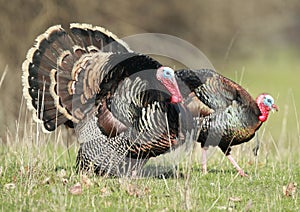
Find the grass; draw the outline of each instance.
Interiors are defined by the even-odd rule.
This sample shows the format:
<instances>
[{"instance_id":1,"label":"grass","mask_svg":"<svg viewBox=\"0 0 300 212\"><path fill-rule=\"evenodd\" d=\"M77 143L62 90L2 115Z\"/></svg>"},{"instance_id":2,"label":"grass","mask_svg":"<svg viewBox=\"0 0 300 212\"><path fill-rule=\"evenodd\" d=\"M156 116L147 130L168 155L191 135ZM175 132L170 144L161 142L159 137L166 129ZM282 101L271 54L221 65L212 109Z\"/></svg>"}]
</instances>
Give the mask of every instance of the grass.
<instances>
[{"instance_id":1,"label":"grass","mask_svg":"<svg viewBox=\"0 0 300 212\"><path fill-rule=\"evenodd\" d=\"M5 211L127 211L182 211L186 210L199 211L300 211L299 192L295 192L293 196L284 195L283 187L293 182L300 184L300 153L299 111L297 106L300 102L300 95L297 80L300 74L295 71L297 64L297 57L281 55L267 60L244 61L225 68L224 74L245 86L254 96L261 92L266 91L273 94L280 108L280 112L271 116L258 133L261 144L258 157L253 157L252 148L256 145L254 141L233 148L232 153L239 163L248 173L249 177L245 178L239 177L236 172L219 150L210 149L211 156L208 161L209 174L203 175L200 170L199 155L190 163L182 162L175 177L130 179L107 178L96 176L85 176L75 173L75 160L78 148L78 143L70 141L75 137L69 137L65 130L61 128L54 133L50 134L37 133L36 126L28 117L24 104L21 105L20 116L17 122L15 131L11 133L7 132L0 144L0 210ZM227 72L226 69L235 71Z\"/></svg>"},{"instance_id":2,"label":"grass","mask_svg":"<svg viewBox=\"0 0 300 212\"><path fill-rule=\"evenodd\" d=\"M298 192L293 196L287 196L283 194L283 187L292 182L300 182L300 170L299 157L295 147L297 143L284 146L276 153L277 145L267 136L260 133L262 143L258 157L254 157L251 150L256 142L252 142L233 148L233 155L249 174L249 178L243 178L237 175L236 172L220 151L210 148L208 166L210 171L206 176L201 173L201 167L196 158L191 164L183 162L174 178L155 178L127 179L107 178L96 176L83 176L75 172L75 162L78 146L76 142L66 143L67 135L63 129L59 129L55 134L36 134L35 124L30 122L25 125L24 134L17 136L8 137L8 143L0 145L0 210L5 211L68 211L81 210L90 211L94 210L99 211L183 211L189 209L193 211L221 211L225 210L242 211L300 211ZM83 191L77 189L78 195L69 191L79 182ZM268 131L267 127L260 130L264 132Z\"/></svg>"},{"instance_id":3,"label":"grass","mask_svg":"<svg viewBox=\"0 0 300 212\"><path fill-rule=\"evenodd\" d=\"M224 156L217 154L209 161L209 173L204 175L200 172L201 168L199 164L193 162L190 167L183 164L178 172L182 174L176 177L160 178L123 179L92 176L82 176L76 173L74 168L77 146L73 145L68 149L69 155L66 151L67 147L61 143L54 145L52 143L36 145L20 143L8 146L1 145L1 162L0 207L2 211L66 211L84 210L89 211L95 210L122 211L142 211L146 210L157 211L180 211L188 209L196 211L237 210L235 211L248 210L255 211L268 210L299 211L300 207L297 203L299 197L297 193L292 197L283 195L283 187L290 182L300 182L300 167L298 161L286 161L267 160L257 163L253 160L244 159L240 161L242 166L246 169L250 176L246 178L239 177L228 161L223 161ZM77 195L70 192L76 183L80 183L82 187L82 193ZM243 150L238 150L240 155Z\"/></svg>"}]
</instances>

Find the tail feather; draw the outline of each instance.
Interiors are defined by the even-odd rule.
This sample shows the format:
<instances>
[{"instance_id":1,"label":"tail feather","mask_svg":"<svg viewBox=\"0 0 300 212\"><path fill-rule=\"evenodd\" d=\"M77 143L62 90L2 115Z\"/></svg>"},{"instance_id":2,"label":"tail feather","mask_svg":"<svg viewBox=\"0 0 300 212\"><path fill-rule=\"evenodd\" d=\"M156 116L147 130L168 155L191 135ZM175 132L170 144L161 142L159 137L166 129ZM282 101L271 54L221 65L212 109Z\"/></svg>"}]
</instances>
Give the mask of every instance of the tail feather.
<instances>
[{"instance_id":1,"label":"tail feather","mask_svg":"<svg viewBox=\"0 0 300 212\"><path fill-rule=\"evenodd\" d=\"M100 51L98 50L105 52L131 52L131 51L125 42L124 42L112 33L105 29L101 27L94 26L87 24L82 24L74 23L70 25L70 28L72 33L70 34L77 45L85 48L85 50L89 52Z\"/></svg>"},{"instance_id":2,"label":"tail feather","mask_svg":"<svg viewBox=\"0 0 300 212\"><path fill-rule=\"evenodd\" d=\"M52 26L36 38L34 46L28 52L22 67L23 71L23 94L27 100L27 104L30 109L34 110L34 118L41 123L47 131L54 131L58 125L65 124L73 128L73 123L78 123L78 116L73 116L74 109L72 105L80 105L80 96L74 94L72 86L76 86L76 93L83 89L83 74L72 73L82 55L100 51L125 52L131 51L125 43L120 40L113 34L100 27L96 27L86 24L70 24L70 30L66 31L60 25ZM71 82L77 81L75 84Z\"/></svg>"}]
</instances>

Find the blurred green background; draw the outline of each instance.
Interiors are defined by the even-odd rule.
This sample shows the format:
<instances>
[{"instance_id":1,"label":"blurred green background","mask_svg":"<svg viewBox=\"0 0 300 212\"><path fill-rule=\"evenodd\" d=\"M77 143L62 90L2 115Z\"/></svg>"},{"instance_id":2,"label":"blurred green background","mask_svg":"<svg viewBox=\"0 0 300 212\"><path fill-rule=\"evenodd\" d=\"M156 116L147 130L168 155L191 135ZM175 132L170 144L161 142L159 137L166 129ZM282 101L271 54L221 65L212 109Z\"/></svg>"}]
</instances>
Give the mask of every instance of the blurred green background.
<instances>
[{"instance_id":1,"label":"blurred green background","mask_svg":"<svg viewBox=\"0 0 300 212\"><path fill-rule=\"evenodd\" d=\"M205 53L216 69L224 75L240 83L255 97L262 92L272 93L281 111L271 116L262 133L269 137L272 144L297 146L297 151L300 150L299 114L300 96L300 87L299 83L300 75L299 64L300 48L300 3L296 0L268 0L262 1L256 0L250 1L192 0L188 1L176 0L156 0L148 1L136 0L132 1L116 0L102 1L98 0L74 1L60 0L47 1L41 0L20 0L8 1L0 0L0 80L0 100L0 132L1 138L4 142L7 136L14 135L20 113L24 113L25 107L21 103L22 92L21 83L21 65L36 36L42 33L51 25L58 24L65 26L72 22L88 23L105 27L121 38L130 35L147 32L164 33L179 37L191 43Z\"/></svg>"}]
</instances>

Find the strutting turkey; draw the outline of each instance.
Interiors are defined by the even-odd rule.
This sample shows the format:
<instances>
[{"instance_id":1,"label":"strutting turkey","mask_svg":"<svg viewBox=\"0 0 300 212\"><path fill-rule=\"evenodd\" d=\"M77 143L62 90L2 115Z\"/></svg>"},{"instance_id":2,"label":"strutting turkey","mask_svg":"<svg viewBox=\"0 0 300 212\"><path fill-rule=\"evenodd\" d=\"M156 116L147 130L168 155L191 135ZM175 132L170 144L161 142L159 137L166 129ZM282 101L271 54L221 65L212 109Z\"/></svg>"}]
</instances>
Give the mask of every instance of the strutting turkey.
<instances>
[{"instance_id":1,"label":"strutting turkey","mask_svg":"<svg viewBox=\"0 0 300 212\"><path fill-rule=\"evenodd\" d=\"M100 27L95 27L85 24L71 24L69 29L64 29L59 25L50 27L47 31L36 38L36 43L28 52L22 67L23 71L23 92L29 108L34 110L35 119L42 124L46 131L53 131L60 125L64 124L75 129L80 145L77 160L78 169L83 171L92 170L99 174L104 174L118 176L127 174L133 176L148 159L164 153L180 145L185 139L179 139L180 130L185 130L180 125L181 117L184 117L185 109L181 103L182 99L175 77L174 71L170 68L163 66L158 62L148 56L135 53L129 49L127 45L110 32ZM188 118L182 118L183 123ZM183 125L188 126L190 121Z\"/></svg>"},{"instance_id":2,"label":"strutting turkey","mask_svg":"<svg viewBox=\"0 0 300 212\"><path fill-rule=\"evenodd\" d=\"M189 111L198 122L199 136L197 141L201 143L202 149L202 168L206 173L206 151L209 145L219 146L224 153L242 176L247 176L230 154L231 146L249 141L267 118L270 110L278 110L272 97L267 94L262 94L255 100L241 86L212 70L205 69L199 70L179 70L175 72L175 77L178 81L180 92L175 79L173 70L163 66L156 61L147 56L134 53L126 44L111 33L100 27L93 27L89 25L71 24L69 34L59 26L52 27L37 38L35 46L28 51L27 59L23 64L23 93L28 102L28 107L36 111L36 120L40 120L47 131L53 131L57 126L64 124L70 127L75 127L78 138L81 144L77 158L78 167L82 170L86 170L92 167L96 173L115 175L126 172L134 167L139 158L143 158L141 166L150 158L166 152L172 147L180 146L179 131L180 113L184 113L184 123L190 127ZM182 99L181 92L188 110L180 103Z\"/></svg>"},{"instance_id":3,"label":"strutting turkey","mask_svg":"<svg viewBox=\"0 0 300 212\"><path fill-rule=\"evenodd\" d=\"M201 143L202 151L202 169L205 174L207 171L206 160L206 151L209 146L219 146L222 151L227 157L237 170L241 176L248 176L239 166L230 153L231 147L248 141L254 137L255 133L260 127L262 123L266 121L271 110L279 110L274 103L274 99L268 94L264 93L259 95L255 101L246 90L236 83L212 70L206 69L201 70L180 70L176 71L176 76L182 80L178 80L180 88L183 88L182 84L186 85L190 89L181 89L182 95L187 98L186 102L187 106L194 116L198 118L200 133L197 141Z\"/></svg>"}]
</instances>

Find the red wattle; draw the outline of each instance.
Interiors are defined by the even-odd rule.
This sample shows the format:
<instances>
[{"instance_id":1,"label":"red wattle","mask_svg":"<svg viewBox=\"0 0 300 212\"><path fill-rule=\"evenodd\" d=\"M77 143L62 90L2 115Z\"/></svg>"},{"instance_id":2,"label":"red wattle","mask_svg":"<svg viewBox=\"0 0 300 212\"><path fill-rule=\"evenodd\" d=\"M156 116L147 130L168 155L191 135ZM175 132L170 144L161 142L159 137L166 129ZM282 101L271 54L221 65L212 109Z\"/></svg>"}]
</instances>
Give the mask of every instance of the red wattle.
<instances>
[{"instance_id":1,"label":"red wattle","mask_svg":"<svg viewBox=\"0 0 300 212\"><path fill-rule=\"evenodd\" d=\"M259 108L261 112L261 115L258 117L261 122L265 122L267 120L269 113L269 108L268 108L261 104Z\"/></svg>"},{"instance_id":2,"label":"red wattle","mask_svg":"<svg viewBox=\"0 0 300 212\"><path fill-rule=\"evenodd\" d=\"M264 115L260 115L262 116L259 116L259 120L262 122L265 122L266 121L268 116Z\"/></svg>"}]
</instances>

